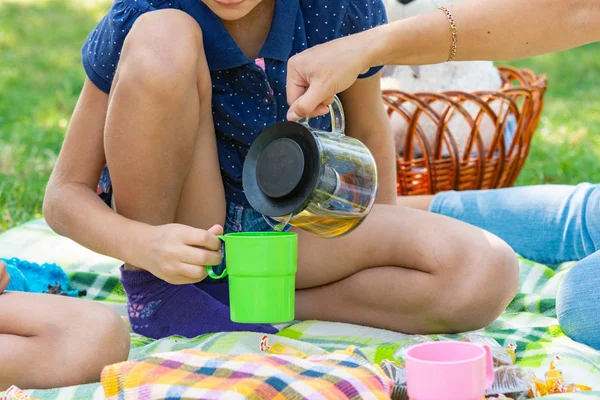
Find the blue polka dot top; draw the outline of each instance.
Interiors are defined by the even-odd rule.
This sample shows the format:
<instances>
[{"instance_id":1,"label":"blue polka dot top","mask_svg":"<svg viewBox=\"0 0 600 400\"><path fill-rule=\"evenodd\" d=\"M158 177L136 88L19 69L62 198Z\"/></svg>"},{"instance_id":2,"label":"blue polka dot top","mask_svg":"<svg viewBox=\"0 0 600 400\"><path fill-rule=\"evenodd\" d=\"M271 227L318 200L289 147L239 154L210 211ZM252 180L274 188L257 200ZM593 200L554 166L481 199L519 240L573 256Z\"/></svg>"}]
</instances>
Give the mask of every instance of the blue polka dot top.
<instances>
[{"instance_id":1,"label":"blue polka dot top","mask_svg":"<svg viewBox=\"0 0 600 400\"><path fill-rule=\"evenodd\" d=\"M202 28L205 51L213 85L212 102L220 165L228 202L247 204L242 187L242 170L245 157L252 142L267 126L286 119L288 108L285 85L288 58L308 48L338 38L369 29L387 22L384 6L381 0L276 0L272 26L256 60L248 59L238 47L219 18L200 0L116 0L107 14L89 35L82 49L83 66L89 79L104 92L109 93L124 40L137 18L144 13L158 9L173 8L182 10L194 18ZM310 124L325 129L329 128L328 118L322 118ZM375 67L359 77L364 78L377 73L381 67ZM109 182L105 175L100 182Z\"/></svg>"}]
</instances>

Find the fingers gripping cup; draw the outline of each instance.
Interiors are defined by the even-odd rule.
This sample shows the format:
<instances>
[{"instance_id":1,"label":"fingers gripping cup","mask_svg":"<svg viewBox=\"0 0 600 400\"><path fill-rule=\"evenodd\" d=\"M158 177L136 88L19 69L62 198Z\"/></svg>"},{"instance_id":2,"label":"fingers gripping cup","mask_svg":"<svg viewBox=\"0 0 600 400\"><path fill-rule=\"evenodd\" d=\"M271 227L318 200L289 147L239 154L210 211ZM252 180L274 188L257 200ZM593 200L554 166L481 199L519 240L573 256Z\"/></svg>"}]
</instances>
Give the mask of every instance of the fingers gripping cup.
<instances>
[{"instance_id":1,"label":"fingers gripping cup","mask_svg":"<svg viewBox=\"0 0 600 400\"><path fill-rule=\"evenodd\" d=\"M466 342L450 341L430 342L416 345L408 349L406 353L406 375L408 396L412 400L480 400L484 398L485 391L493 385L494 377L492 354L489 346Z\"/></svg>"},{"instance_id":2,"label":"fingers gripping cup","mask_svg":"<svg viewBox=\"0 0 600 400\"><path fill-rule=\"evenodd\" d=\"M249 232L228 234L220 237L225 244L226 268L221 275L215 274L211 267L207 267L208 276L217 280L229 275L230 307L230 317L233 322L244 323L279 323L288 322L294 320L295 277L297 269L297 234L292 232Z\"/></svg>"}]
</instances>

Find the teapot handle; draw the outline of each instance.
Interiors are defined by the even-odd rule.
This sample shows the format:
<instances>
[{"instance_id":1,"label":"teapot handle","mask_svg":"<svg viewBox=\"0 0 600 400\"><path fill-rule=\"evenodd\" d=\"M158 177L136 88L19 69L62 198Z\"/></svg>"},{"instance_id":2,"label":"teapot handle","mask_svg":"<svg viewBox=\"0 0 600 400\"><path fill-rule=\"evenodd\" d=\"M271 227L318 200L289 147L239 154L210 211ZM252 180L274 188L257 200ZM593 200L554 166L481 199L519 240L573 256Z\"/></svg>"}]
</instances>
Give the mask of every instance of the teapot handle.
<instances>
[{"instance_id":1,"label":"teapot handle","mask_svg":"<svg viewBox=\"0 0 600 400\"><path fill-rule=\"evenodd\" d=\"M334 95L333 103L328 106L331 120L332 133L336 133L344 136L345 128L345 119L343 109L340 101L337 95ZM309 120L307 116L299 122L309 127Z\"/></svg>"}]
</instances>

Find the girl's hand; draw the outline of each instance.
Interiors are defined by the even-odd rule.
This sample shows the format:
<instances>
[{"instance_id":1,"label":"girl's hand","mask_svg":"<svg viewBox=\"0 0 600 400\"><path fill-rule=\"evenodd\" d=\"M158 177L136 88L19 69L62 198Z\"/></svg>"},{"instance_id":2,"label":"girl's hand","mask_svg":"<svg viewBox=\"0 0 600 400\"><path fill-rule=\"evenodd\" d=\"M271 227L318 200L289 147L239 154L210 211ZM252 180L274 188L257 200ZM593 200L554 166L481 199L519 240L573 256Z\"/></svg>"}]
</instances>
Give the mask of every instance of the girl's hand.
<instances>
[{"instance_id":1,"label":"girl's hand","mask_svg":"<svg viewBox=\"0 0 600 400\"><path fill-rule=\"evenodd\" d=\"M220 264L222 260L221 247L221 242L217 235L223 234L223 228L217 224L207 231L178 224L169 224L160 226L152 226L143 237L142 251L138 254L139 262L133 265L139 265L161 279L172 284L185 284L201 282L207 275L205 266L215 266Z\"/></svg>"},{"instance_id":2,"label":"girl's hand","mask_svg":"<svg viewBox=\"0 0 600 400\"><path fill-rule=\"evenodd\" d=\"M4 262L0 260L0 294L4 292L10 281L10 277L6 271L6 267Z\"/></svg>"},{"instance_id":3,"label":"girl's hand","mask_svg":"<svg viewBox=\"0 0 600 400\"><path fill-rule=\"evenodd\" d=\"M359 75L368 71L370 67L367 41L372 33L368 31L336 40L310 48L292 57L288 62L287 83L287 98L290 108L287 117L289 121L297 121L308 116L312 117L326 114L328 110L327 106L333 102L334 95L347 89L354 83Z\"/></svg>"}]
</instances>

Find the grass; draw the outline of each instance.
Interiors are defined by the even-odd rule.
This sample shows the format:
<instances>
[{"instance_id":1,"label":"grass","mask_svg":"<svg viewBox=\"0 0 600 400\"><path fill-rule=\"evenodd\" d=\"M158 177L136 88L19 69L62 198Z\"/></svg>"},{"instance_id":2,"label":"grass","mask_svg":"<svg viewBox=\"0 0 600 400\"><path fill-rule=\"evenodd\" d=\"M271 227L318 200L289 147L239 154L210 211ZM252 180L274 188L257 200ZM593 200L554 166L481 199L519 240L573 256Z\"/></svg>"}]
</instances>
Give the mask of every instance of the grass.
<instances>
[{"instance_id":1,"label":"grass","mask_svg":"<svg viewBox=\"0 0 600 400\"><path fill-rule=\"evenodd\" d=\"M59 152L64 133L84 78L79 50L87 34L95 25L110 3L104 0L0 0L0 232L16 225L41 216L41 205L47 180ZM600 137L600 84L600 43L573 50L522 61L512 64L548 74L550 84L542 120L535 137L529 159L518 181L519 185L550 183L572 184L583 181L600 181Z\"/></svg>"},{"instance_id":2,"label":"grass","mask_svg":"<svg viewBox=\"0 0 600 400\"><path fill-rule=\"evenodd\" d=\"M81 88L84 76L80 60L79 50L87 35L109 4L105 2L75 0L69 1L42 1L36 0L15 2L0 0L0 232L13 226L41 216L41 207L45 186L60 149L64 133Z\"/></svg>"},{"instance_id":3,"label":"grass","mask_svg":"<svg viewBox=\"0 0 600 400\"><path fill-rule=\"evenodd\" d=\"M514 66L530 68L537 72L545 72L548 76L549 84L541 122L534 137L529 157L517 182L518 185L553 183L575 184L581 182L600 182L600 42L590 45L567 51L512 63Z\"/></svg>"}]
</instances>

